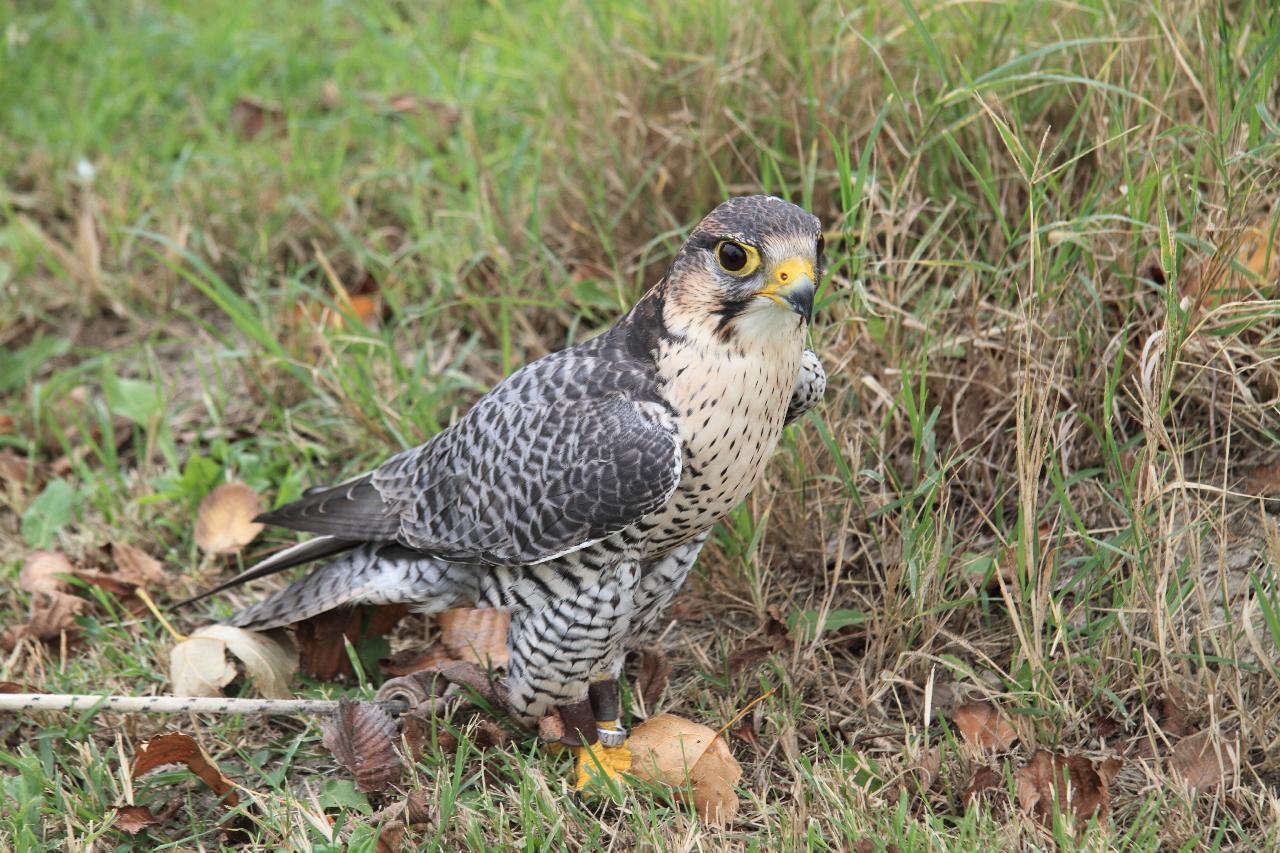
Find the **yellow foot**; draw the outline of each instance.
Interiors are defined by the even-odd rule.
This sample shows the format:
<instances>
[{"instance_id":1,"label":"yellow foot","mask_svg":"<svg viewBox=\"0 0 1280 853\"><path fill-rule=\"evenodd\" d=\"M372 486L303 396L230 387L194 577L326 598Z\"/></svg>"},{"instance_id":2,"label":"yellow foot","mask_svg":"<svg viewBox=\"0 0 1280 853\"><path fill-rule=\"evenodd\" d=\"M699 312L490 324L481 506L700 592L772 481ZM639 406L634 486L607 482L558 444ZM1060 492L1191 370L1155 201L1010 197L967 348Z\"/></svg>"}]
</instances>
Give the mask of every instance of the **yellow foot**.
<instances>
[{"instance_id":1,"label":"yellow foot","mask_svg":"<svg viewBox=\"0 0 1280 853\"><path fill-rule=\"evenodd\" d=\"M580 791L603 779L609 779L621 784L625 783L622 775L630 770L632 763L631 752L625 741L619 746L606 746L598 742L594 744L573 748L576 758L577 780L574 788ZM617 720L598 723L600 729L606 731L618 730Z\"/></svg>"}]
</instances>

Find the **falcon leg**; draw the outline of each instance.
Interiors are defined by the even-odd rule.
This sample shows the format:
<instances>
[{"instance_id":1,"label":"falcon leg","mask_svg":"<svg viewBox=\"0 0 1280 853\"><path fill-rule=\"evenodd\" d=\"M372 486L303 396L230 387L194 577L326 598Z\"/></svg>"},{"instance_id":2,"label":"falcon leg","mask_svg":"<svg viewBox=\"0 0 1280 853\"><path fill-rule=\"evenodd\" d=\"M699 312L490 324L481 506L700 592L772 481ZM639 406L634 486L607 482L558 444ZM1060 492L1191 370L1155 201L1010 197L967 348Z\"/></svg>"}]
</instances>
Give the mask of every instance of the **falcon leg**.
<instances>
[{"instance_id":1,"label":"falcon leg","mask_svg":"<svg viewBox=\"0 0 1280 853\"><path fill-rule=\"evenodd\" d=\"M608 779L621 784L625 782L620 775L629 771L632 763L631 753L626 744L627 730L621 726L617 682L611 675L605 675L591 683L588 697L580 702L558 708L565 730L564 743L570 746L576 757L576 790L583 790L596 781Z\"/></svg>"}]
</instances>

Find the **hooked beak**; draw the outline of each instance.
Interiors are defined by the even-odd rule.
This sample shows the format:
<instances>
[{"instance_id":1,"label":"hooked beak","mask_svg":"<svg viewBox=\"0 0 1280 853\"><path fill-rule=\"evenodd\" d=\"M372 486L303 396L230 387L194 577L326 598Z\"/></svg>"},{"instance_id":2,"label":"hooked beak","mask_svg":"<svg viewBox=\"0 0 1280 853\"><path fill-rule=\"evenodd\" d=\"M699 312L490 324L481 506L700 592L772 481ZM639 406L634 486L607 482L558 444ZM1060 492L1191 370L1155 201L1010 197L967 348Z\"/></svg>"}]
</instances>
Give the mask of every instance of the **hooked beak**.
<instances>
[{"instance_id":1,"label":"hooked beak","mask_svg":"<svg viewBox=\"0 0 1280 853\"><path fill-rule=\"evenodd\" d=\"M779 264L775 267L769 284L756 293L772 300L779 305L787 307L802 316L807 320L811 319L816 283L812 264L806 258L794 257Z\"/></svg>"}]
</instances>

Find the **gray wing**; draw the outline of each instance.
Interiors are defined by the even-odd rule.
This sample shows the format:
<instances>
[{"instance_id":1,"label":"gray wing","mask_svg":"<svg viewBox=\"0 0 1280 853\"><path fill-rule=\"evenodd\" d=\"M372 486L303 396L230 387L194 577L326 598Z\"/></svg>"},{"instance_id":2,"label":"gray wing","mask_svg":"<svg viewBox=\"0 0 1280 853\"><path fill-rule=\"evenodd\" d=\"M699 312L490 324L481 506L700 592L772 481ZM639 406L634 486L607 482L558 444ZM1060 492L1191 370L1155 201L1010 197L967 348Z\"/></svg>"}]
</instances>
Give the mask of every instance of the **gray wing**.
<instances>
[{"instance_id":1,"label":"gray wing","mask_svg":"<svg viewBox=\"0 0 1280 853\"><path fill-rule=\"evenodd\" d=\"M806 349L803 355L801 367L799 371L785 418L785 424L790 424L822 401L826 388L826 374L819 357L811 350Z\"/></svg>"},{"instance_id":2,"label":"gray wing","mask_svg":"<svg viewBox=\"0 0 1280 853\"><path fill-rule=\"evenodd\" d=\"M677 487L681 470L681 445L671 416L652 391L652 381L638 365L564 351L521 369L474 406L460 421L423 445L400 454L365 477L302 499L263 516L263 522L352 539L393 541L444 559L514 566L543 562L614 534L664 504Z\"/></svg>"}]
</instances>

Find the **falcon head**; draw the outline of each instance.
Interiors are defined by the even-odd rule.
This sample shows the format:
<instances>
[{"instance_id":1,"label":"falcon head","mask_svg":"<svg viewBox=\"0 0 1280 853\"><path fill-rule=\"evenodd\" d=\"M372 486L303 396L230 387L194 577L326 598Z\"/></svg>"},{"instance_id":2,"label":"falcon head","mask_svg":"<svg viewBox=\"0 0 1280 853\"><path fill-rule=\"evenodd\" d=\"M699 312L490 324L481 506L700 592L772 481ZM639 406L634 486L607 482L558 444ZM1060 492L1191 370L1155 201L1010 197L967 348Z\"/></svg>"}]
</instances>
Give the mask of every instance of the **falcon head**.
<instances>
[{"instance_id":1,"label":"falcon head","mask_svg":"<svg viewBox=\"0 0 1280 853\"><path fill-rule=\"evenodd\" d=\"M815 289L822 271L823 239L819 220L804 209L770 195L729 198L701 221L677 255L666 278L664 319L671 330L688 333L709 332L720 340L745 343L750 339L802 338L812 312Z\"/></svg>"}]
</instances>

